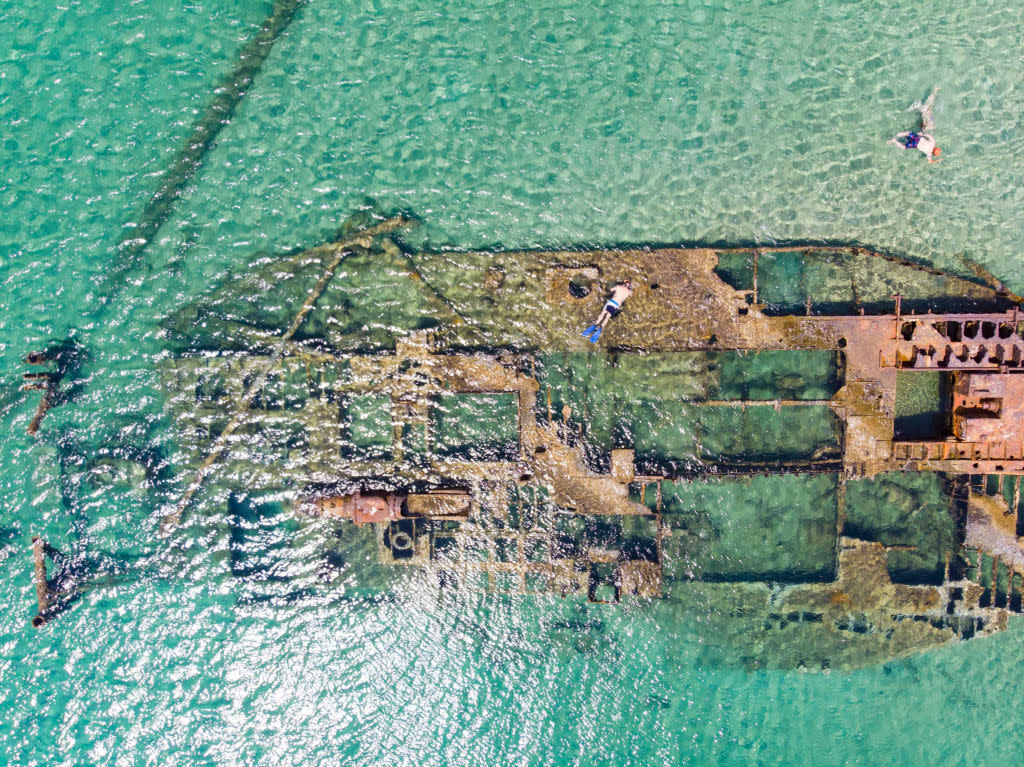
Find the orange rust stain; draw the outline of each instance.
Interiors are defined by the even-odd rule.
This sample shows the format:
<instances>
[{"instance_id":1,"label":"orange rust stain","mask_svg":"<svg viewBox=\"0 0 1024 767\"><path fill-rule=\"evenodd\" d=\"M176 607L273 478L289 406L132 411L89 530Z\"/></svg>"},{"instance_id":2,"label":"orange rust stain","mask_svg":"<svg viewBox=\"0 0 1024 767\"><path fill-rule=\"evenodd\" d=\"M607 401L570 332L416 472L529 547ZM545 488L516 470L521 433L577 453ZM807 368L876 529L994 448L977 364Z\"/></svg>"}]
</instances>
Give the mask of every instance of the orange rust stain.
<instances>
[{"instance_id":1,"label":"orange rust stain","mask_svg":"<svg viewBox=\"0 0 1024 767\"><path fill-rule=\"evenodd\" d=\"M831 604L836 605L849 606L851 603L851 598L841 590L836 589L829 591L829 595Z\"/></svg>"}]
</instances>

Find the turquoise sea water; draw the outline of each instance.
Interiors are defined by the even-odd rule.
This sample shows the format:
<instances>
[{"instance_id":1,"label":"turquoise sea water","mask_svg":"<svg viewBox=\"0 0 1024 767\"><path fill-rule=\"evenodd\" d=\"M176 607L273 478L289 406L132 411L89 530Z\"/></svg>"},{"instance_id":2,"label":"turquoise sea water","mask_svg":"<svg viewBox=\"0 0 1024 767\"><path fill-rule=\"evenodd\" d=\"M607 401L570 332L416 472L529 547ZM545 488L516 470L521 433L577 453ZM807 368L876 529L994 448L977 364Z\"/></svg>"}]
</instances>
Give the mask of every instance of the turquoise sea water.
<instances>
[{"instance_id":1,"label":"turquoise sea water","mask_svg":"<svg viewBox=\"0 0 1024 767\"><path fill-rule=\"evenodd\" d=\"M315 584L317 563L293 548L274 556L281 535L301 535L312 551L320 529L295 532L264 519L230 550L203 525L157 539L158 494L92 483L74 456L105 445L144 444L156 455L173 454L173 440L161 418L153 366L163 355L160 319L254 256L319 243L369 197L384 209L409 208L425 222L408 239L416 247L520 247L626 243L854 241L961 270L960 253L979 262L1021 294L1024 63L1016 53L1024 30L1024 8L1012 2L897 4L876 2L624 3L311 3L301 8L155 242L111 292L100 281L120 256L115 250L236 55L271 5L239 2L46 4L28 0L0 7L0 281L1 414L0 592L7 607L0 618L0 762L15 764L681 764L1018 764L1022 693L1016 681L1024 640L1019 622L1005 633L855 672L748 671L718 659L709 620L666 604L614 607L532 599L445 596L414 575L382 592L386 574L350 575L329 595L273 592L274 576ZM29 540L35 534L101 561L111 580L43 630L34 630ZM37 438L24 436L38 396L19 392L22 354L71 335L88 350L83 395L48 415ZM941 85L936 117L942 164L884 145L886 137L914 126L906 106ZM232 512L213 497L193 513L215 524Z\"/></svg>"}]
</instances>

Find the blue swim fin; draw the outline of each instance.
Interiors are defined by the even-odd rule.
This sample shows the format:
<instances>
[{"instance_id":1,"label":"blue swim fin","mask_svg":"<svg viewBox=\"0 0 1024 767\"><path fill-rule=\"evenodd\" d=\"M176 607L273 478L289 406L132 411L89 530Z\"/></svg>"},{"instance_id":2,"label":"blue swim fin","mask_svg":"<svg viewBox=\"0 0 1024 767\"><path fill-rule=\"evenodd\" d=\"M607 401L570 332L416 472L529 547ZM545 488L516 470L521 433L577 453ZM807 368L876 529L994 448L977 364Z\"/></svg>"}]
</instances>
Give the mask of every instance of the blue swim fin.
<instances>
[{"instance_id":1,"label":"blue swim fin","mask_svg":"<svg viewBox=\"0 0 1024 767\"><path fill-rule=\"evenodd\" d=\"M596 327L592 335L589 337L592 343L596 344L602 334L603 328L599 327Z\"/></svg>"},{"instance_id":2,"label":"blue swim fin","mask_svg":"<svg viewBox=\"0 0 1024 767\"><path fill-rule=\"evenodd\" d=\"M583 331L581 335L589 339L591 334L599 328L595 325L590 325Z\"/></svg>"}]
</instances>

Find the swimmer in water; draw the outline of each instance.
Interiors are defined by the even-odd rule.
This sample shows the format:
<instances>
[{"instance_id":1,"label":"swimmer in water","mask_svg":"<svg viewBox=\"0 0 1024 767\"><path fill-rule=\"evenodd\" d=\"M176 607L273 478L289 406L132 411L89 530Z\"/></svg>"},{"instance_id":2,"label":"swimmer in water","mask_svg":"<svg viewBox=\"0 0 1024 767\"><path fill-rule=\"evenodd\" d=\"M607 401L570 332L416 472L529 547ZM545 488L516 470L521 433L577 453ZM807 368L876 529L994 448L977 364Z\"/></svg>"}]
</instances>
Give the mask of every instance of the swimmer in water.
<instances>
[{"instance_id":1,"label":"swimmer in water","mask_svg":"<svg viewBox=\"0 0 1024 767\"><path fill-rule=\"evenodd\" d=\"M595 322L581 334L592 342L596 344L609 320L621 310L621 306L633 293L631 281L627 279L613 287L611 294Z\"/></svg>"},{"instance_id":2,"label":"swimmer in water","mask_svg":"<svg viewBox=\"0 0 1024 767\"><path fill-rule=\"evenodd\" d=\"M937 145L931 132L935 127L933 108L936 95L939 89L935 86L925 102L915 101L907 111L918 111L920 115L918 130L901 132L888 141L889 144L901 146L906 149L917 149L927 156L929 163L940 162L941 149Z\"/></svg>"}]
</instances>

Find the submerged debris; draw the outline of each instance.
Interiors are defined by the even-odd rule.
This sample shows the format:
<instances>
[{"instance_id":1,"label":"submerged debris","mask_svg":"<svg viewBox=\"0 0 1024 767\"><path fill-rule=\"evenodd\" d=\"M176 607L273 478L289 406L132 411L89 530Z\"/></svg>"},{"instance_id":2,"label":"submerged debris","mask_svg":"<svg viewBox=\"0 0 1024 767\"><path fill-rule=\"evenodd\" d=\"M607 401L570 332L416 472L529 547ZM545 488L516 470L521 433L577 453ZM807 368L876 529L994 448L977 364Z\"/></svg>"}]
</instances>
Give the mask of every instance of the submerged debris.
<instances>
[{"instance_id":1,"label":"submerged debris","mask_svg":"<svg viewBox=\"0 0 1024 767\"><path fill-rule=\"evenodd\" d=\"M30 365L53 365L54 370L41 372L23 372L23 378L27 383L22 385L22 390L39 390L43 392L35 413L27 429L29 436L37 433L43 419L49 410L71 400L78 394L82 384L78 376L86 355L82 346L71 337L40 351L31 352L22 359L24 363ZM66 378L72 381L70 386L60 386Z\"/></svg>"},{"instance_id":2,"label":"submerged debris","mask_svg":"<svg viewBox=\"0 0 1024 767\"><path fill-rule=\"evenodd\" d=\"M118 261L107 268L102 293L110 294L121 289L126 273L139 267L139 259L168 219L183 190L199 169L220 132L230 121L238 105L244 97L276 42L291 23L304 0L275 0L272 9L255 34L239 52L235 66L212 89L212 99L192 128L169 168L162 174L160 184L117 247Z\"/></svg>"}]
</instances>

